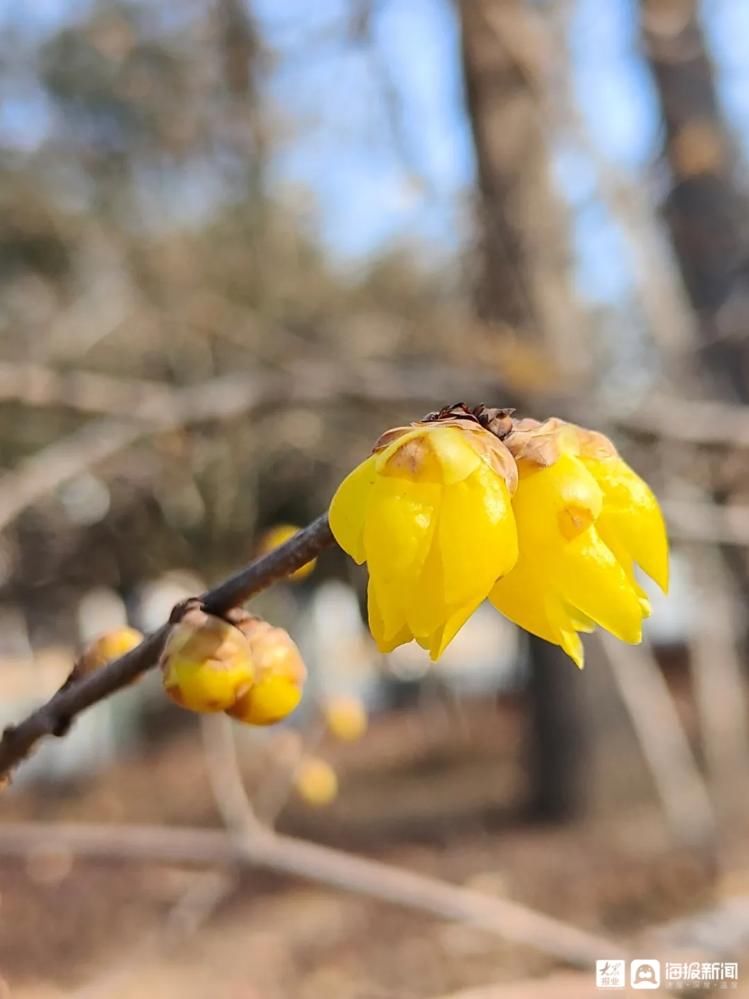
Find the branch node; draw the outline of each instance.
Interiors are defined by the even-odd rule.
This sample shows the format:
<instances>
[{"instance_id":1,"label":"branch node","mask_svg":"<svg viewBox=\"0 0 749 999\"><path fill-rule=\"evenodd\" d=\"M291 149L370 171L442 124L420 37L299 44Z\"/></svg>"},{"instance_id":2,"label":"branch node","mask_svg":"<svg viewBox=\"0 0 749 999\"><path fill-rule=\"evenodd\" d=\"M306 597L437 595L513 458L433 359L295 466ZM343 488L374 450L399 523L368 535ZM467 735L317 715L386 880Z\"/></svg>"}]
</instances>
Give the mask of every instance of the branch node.
<instances>
[{"instance_id":1,"label":"branch node","mask_svg":"<svg viewBox=\"0 0 749 999\"><path fill-rule=\"evenodd\" d=\"M175 604L170 613L168 621L172 625L178 624L185 616L188 612L197 609L205 612L205 605L201 598L193 596L185 599Z\"/></svg>"}]
</instances>

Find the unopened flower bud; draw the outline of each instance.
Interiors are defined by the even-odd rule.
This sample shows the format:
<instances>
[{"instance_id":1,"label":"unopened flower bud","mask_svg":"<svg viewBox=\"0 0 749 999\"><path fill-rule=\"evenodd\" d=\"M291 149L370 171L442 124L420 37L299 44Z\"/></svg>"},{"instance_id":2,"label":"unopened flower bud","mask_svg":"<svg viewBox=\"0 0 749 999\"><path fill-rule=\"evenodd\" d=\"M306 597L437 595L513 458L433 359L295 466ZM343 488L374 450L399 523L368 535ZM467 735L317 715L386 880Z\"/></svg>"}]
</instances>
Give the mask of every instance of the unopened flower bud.
<instances>
[{"instance_id":1,"label":"unopened flower bud","mask_svg":"<svg viewBox=\"0 0 749 999\"><path fill-rule=\"evenodd\" d=\"M301 760L296 772L294 780L295 789L301 798L308 804L315 807L321 807L331 803L338 795L338 780L335 771L326 761L318 757L308 756Z\"/></svg>"},{"instance_id":2,"label":"unopened flower bud","mask_svg":"<svg viewBox=\"0 0 749 999\"><path fill-rule=\"evenodd\" d=\"M245 723L256 725L268 725L276 723L290 714L298 705L301 699L306 670L297 646L285 630L257 618L249 618L238 625L241 629L248 643L255 668L255 683L227 710L230 715Z\"/></svg>"},{"instance_id":3,"label":"unopened flower bud","mask_svg":"<svg viewBox=\"0 0 749 999\"><path fill-rule=\"evenodd\" d=\"M66 687L99 669L130 651L139 645L143 639L143 635L135 629L128 627L123 627L102 634L90 642L81 653L64 685Z\"/></svg>"},{"instance_id":4,"label":"unopened flower bud","mask_svg":"<svg viewBox=\"0 0 749 999\"><path fill-rule=\"evenodd\" d=\"M266 531L261 538L258 550L259 555L266 554L288 541L297 534L300 528L291 524L279 524ZM295 583L304 581L312 572L317 564L314 558L289 574L288 578Z\"/></svg>"},{"instance_id":5,"label":"unopened flower bud","mask_svg":"<svg viewBox=\"0 0 749 999\"><path fill-rule=\"evenodd\" d=\"M366 709L361 699L354 696L339 695L328 700L323 706L323 713L328 730L339 740L352 742L358 740L366 730L368 722Z\"/></svg>"},{"instance_id":6,"label":"unopened flower bud","mask_svg":"<svg viewBox=\"0 0 749 999\"><path fill-rule=\"evenodd\" d=\"M180 706L198 712L211 712L224 710L232 705L251 687L255 673L252 654L246 637L238 627L222 618L208 614L197 606L186 612L179 622L174 624L167 639L160 661L165 691Z\"/></svg>"}]
</instances>

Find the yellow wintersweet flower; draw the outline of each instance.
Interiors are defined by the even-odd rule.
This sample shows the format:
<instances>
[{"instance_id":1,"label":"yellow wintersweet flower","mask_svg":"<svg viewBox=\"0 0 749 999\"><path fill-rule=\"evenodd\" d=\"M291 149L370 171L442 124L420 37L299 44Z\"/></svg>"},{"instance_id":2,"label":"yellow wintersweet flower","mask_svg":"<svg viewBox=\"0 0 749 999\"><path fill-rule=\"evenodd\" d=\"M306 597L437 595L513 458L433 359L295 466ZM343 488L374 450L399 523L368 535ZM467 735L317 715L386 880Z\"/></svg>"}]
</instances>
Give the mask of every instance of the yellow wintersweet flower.
<instances>
[{"instance_id":1,"label":"yellow wintersweet flower","mask_svg":"<svg viewBox=\"0 0 749 999\"><path fill-rule=\"evenodd\" d=\"M389 431L376 443L374 453L346 477L334 496L329 513L330 525L337 542L358 563L367 562L369 571L368 604L370 629L382 653L414 639L436 659L489 592L496 580L511 570L517 558L517 538L510 500L516 485L516 465L504 444L474 418L438 418Z\"/></svg>"},{"instance_id":2,"label":"yellow wintersweet flower","mask_svg":"<svg viewBox=\"0 0 749 999\"><path fill-rule=\"evenodd\" d=\"M580 668L584 658L579 632L589 632L599 625L626 642L640 642L642 621L650 612L649 601L634 579L635 562L665 591L668 585L668 542L658 502L645 482L620 458L611 442L604 436L552 418L544 422L519 420L505 442L517 461L519 480L513 503L521 555L514 569L495 584L490 600L504 615L531 633L561 646Z\"/></svg>"}]
</instances>

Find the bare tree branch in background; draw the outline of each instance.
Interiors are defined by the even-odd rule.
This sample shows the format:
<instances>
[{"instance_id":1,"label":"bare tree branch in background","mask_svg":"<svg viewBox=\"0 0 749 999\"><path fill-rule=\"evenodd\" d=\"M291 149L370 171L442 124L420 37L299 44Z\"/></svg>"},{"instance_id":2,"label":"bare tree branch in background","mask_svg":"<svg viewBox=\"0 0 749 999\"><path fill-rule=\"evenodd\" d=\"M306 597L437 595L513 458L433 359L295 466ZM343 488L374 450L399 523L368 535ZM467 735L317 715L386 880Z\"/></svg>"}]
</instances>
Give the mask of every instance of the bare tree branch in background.
<instances>
[{"instance_id":1,"label":"bare tree branch in background","mask_svg":"<svg viewBox=\"0 0 749 999\"><path fill-rule=\"evenodd\" d=\"M708 790L698 769L659 665L647 645L625 647L610 635L600 632L597 639L604 650L652 776L674 839L688 846L710 849L715 845L716 821Z\"/></svg>"},{"instance_id":2,"label":"bare tree branch in background","mask_svg":"<svg viewBox=\"0 0 749 999\"><path fill-rule=\"evenodd\" d=\"M419 377L414 379L405 367L368 362L342 370L331 361L295 362L280 370L261 369L251 373L226 375L183 389L164 382L110 376L79 369L59 371L52 367L24 363L0 362L0 401L14 401L31 406L58 406L88 414L119 416L150 424L165 422L170 430L181 415L183 426L193 422L233 416L282 402L301 405L353 399L366 403L394 402L430 405L450 398L483 399L504 404L516 393L504 387L500 371L497 377L480 367L451 368L439 363L419 366ZM533 393L537 406L546 406L584 424L610 422L628 432L684 443L749 448L749 406L716 400L690 399L662 392L632 399L625 404L608 400L603 404L590 397L583 403L561 391L546 400L543 393Z\"/></svg>"},{"instance_id":3,"label":"bare tree branch in background","mask_svg":"<svg viewBox=\"0 0 749 999\"><path fill-rule=\"evenodd\" d=\"M719 548L702 548L691 552L690 565L698 591L698 621L689 638L690 662L706 763L714 793L721 809L729 815L746 807L746 762L749 757L749 734L744 669L737 649L737 638L741 633L738 618L739 609L735 583ZM736 794L736 787L743 787L745 794ZM749 511L747 511L747 528L749 533Z\"/></svg>"},{"instance_id":4,"label":"bare tree branch in background","mask_svg":"<svg viewBox=\"0 0 749 999\"><path fill-rule=\"evenodd\" d=\"M0 855L15 856L46 845L67 849L79 856L106 859L135 859L176 864L255 866L307 879L326 885L471 926L517 944L529 946L573 966L589 968L602 953L625 956L625 949L610 939L586 932L509 900L497 898L398 867L266 830L254 835L229 837L225 832L184 827L124 826L61 823L48 828L36 823L4 823L0 828Z\"/></svg>"}]
</instances>

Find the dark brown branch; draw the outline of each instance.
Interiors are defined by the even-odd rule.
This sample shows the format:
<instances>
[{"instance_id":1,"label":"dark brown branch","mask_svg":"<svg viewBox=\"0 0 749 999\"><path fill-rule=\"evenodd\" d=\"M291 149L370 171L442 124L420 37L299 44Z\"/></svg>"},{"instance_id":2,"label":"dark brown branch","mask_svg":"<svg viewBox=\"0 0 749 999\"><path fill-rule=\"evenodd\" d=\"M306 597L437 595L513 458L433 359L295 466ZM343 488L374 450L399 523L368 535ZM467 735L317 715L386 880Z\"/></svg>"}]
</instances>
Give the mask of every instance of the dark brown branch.
<instances>
[{"instance_id":1,"label":"dark brown branch","mask_svg":"<svg viewBox=\"0 0 749 999\"><path fill-rule=\"evenodd\" d=\"M12 768L27 756L39 740L46 736L64 734L71 720L85 709L109 696L156 665L169 630L169 624L165 624L130 652L56 694L17 725L7 726L0 740L0 781L8 779ZM334 542L328 523L327 514L323 514L280 547L254 562L200 596L208 612L220 613L239 605L312 559Z\"/></svg>"}]
</instances>

